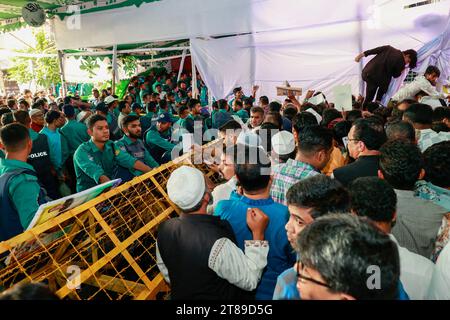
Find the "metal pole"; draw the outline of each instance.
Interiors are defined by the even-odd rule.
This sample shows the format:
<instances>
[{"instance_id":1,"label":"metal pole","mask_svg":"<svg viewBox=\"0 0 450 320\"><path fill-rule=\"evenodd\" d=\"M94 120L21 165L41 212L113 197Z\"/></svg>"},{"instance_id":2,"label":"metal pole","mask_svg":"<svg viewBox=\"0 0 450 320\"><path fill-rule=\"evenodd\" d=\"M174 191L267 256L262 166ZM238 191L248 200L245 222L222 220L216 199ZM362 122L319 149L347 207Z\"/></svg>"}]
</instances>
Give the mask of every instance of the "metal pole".
<instances>
[{"instance_id":1,"label":"metal pole","mask_svg":"<svg viewBox=\"0 0 450 320\"><path fill-rule=\"evenodd\" d=\"M112 92L113 96L115 94L115 90L117 73L117 45L114 45L113 48L113 54L112 65L113 71L112 69L113 74L112 85Z\"/></svg>"},{"instance_id":2,"label":"metal pole","mask_svg":"<svg viewBox=\"0 0 450 320\"><path fill-rule=\"evenodd\" d=\"M64 55L63 51L59 50L58 53L58 57L60 69L60 76L61 80L62 94L64 98L67 94L66 83L65 77L64 62ZM59 94L57 93L56 93L57 95Z\"/></svg>"},{"instance_id":3,"label":"metal pole","mask_svg":"<svg viewBox=\"0 0 450 320\"><path fill-rule=\"evenodd\" d=\"M197 98L197 80L195 62L194 56L195 55L191 54L192 73L192 98ZM192 53L192 50L191 51Z\"/></svg>"},{"instance_id":4,"label":"metal pole","mask_svg":"<svg viewBox=\"0 0 450 320\"><path fill-rule=\"evenodd\" d=\"M184 51L183 49L181 61L178 74L177 78L177 82L179 81L183 70L185 60L186 56L186 48Z\"/></svg>"}]
</instances>

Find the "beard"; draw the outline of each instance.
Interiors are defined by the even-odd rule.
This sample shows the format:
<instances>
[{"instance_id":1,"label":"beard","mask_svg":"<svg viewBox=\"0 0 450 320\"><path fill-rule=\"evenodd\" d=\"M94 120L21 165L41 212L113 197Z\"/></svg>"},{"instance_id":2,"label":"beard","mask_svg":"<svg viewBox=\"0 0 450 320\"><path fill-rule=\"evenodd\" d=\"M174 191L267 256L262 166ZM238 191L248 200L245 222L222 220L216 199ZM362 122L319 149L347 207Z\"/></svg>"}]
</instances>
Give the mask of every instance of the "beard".
<instances>
[{"instance_id":1,"label":"beard","mask_svg":"<svg viewBox=\"0 0 450 320\"><path fill-rule=\"evenodd\" d=\"M137 135L138 134L134 134L130 132L129 133L129 137L133 139L139 139L141 138L141 134Z\"/></svg>"}]
</instances>

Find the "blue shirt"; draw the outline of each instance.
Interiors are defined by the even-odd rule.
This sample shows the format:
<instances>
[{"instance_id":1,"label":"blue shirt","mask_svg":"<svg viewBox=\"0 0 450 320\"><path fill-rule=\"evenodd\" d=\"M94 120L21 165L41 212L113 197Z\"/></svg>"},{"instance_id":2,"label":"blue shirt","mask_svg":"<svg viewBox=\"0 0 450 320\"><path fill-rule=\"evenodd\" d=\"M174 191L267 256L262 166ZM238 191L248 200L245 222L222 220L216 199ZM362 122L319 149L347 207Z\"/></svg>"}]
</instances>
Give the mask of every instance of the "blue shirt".
<instances>
[{"instance_id":1,"label":"blue shirt","mask_svg":"<svg viewBox=\"0 0 450 320\"><path fill-rule=\"evenodd\" d=\"M286 270L278 277L276 286L273 297L273 300L300 300L301 298L297 288L297 271L293 267ZM405 290L400 280L398 286L399 292L397 300L410 300L408 295Z\"/></svg>"},{"instance_id":2,"label":"blue shirt","mask_svg":"<svg viewBox=\"0 0 450 320\"><path fill-rule=\"evenodd\" d=\"M295 255L288 241L284 226L287 222L289 217L287 207L281 204L275 203L271 197L259 200L253 200L246 197L235 194L228 200L223 200L219 202L215 210L215 215L219 216L230 223L236 236L237 245L244 251L244 241L253 239L252 234L246 223L247 208L259 208L270 218L269 223L265 232L265 240L269 240L269 249L267 265L262 275L261 281L256 290L256 299L261 300L272 300L274 289L276 284L277 278L282 272L293 265L296 260Z\"/></svg>"},{"instance_id":3,"label":"blue shirt","mask_svg":"<svg viewBox=\"0 0 450 320\"><path fill-rule=\"evenodd\" d=\"M51 150L50 155L50 159L52 163L57 171L60 171L62 167L62 150L61 135L59 131L58 130L54 131L51 130L47 127L45 127L39 132L46 135L48 139L49 149Z\"/></svg>"},{"instance_id":4,"label":"blue shirt","mask_svg":"<svg viewBox=\"0 0 450 320\"><path fill-rule=\"evenodd\" d=\"M300 300L300 295L297 288L297 271L293 267L286 270L281 274L278 277L273 297L273 300Z\"/></svg>"}]
</instances>

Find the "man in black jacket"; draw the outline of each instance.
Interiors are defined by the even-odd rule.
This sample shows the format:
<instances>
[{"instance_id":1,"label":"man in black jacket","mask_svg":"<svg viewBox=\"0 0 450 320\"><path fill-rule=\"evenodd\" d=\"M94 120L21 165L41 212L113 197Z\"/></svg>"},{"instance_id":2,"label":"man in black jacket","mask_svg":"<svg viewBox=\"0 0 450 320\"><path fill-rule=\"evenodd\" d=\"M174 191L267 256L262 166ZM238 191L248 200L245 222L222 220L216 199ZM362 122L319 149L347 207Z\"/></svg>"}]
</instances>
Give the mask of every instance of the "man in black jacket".
<instances>
[{"instance_id":1,"label":"man in black jacket","mask_svg":"<svg viewBox=\"0 0 450 320\"><path fill-rule=\"evenodd\" d=\"M402 73L406 65L409 65L409 69L415 69L417 62L417 51L410 49L402 52L402 51L388 45L361 52L355 59L356 62L360 62L362 58L371 55L376 55L373 59L366 64L362 71L362 78L366 83L366 96L364 104L372 102L375 96L377 101L381 101L382 97L388 90L391 78L398 78Z\"/></svg>"}]
</instances>

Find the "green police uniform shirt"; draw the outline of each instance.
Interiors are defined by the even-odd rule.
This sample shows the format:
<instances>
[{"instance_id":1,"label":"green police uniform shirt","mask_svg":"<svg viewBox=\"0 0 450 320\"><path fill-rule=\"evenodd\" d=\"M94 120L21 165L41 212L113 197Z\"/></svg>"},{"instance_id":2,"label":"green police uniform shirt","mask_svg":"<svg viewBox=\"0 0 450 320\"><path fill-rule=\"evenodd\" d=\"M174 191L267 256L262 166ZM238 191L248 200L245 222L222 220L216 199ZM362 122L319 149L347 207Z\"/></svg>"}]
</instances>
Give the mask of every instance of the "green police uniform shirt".
<instances>
[{"instance_id":1,"label":"green police uniform shirt","mask_svg":"<svg viewBox=\"0 0 450 320\"><path fill-rule=\"evenodd\" d=\"M123 138L115 142L116 146L122 151L128 153L127 149L124 147L130 145L137 144L139 140L135 142L132 141L128 136L124 135ZM159 166L159 163L155 161L153 157L150 154L147 149L146 150L144 146L144 160L143 162L148 166L152 168L155 168ZM140 171L133 168L128 170L135 176L138 176L144 173ZM132 156L131 153L130 156Z\"/></svg>"},{"instance_id":2,"label":"green police uniform shirt","mask_svg":"<svg viewBox=\"0 0 450 320\"><path fill-rule=\"evenodd\" d=\"M75 120L69 120L60 130L61 134L63 135L67 142L68 150L70 155L73 155L78 147L83 143L89 141L90 137L87 132L87 127L84 123L78 122Z\"/></svg>"},{"instance_id":3,"label":"green police uniform shirt","mask_svg":"<svg viewBox=\"0 0 450 320\"><path fill-rule=\"evenodd\" d=\"M4 159L5 158L5 154L3 150L0 149L0 159Z\"/></svg>"},{"instance_id":4,"label":"green police uniform shirt","mask_svg":"<svg viewBox=\"0 0 450 320\"><path fill-rule=\"evenodd\" d=\"M10 198L19 216L20 222L23 228L26 229L34 217L35 214L39 207L38 198L39 198L40 188L37 177L24 173L13 177L10 181L8 190ZM11 159L0 159L0 176L5 173L18 169L26 169L35 172L34 168L29 164L22 161Z\"/></svg>"},{"instance_id":5,"label":"green police uniform shirt","mask_svg":"<svg viewBox=\"0 0 450 320\"><path fill-rule=\"evenodd\" d=\"M157 146L167 151L172 151L173 149L176 145L163 138L161 134L157 129L155 125L148 130L145 139L146 144L151 148L153 144L154 145ZM171 135L171 130L167 130L169 131L169 133L163 135L167 137Z\"/></svg>"},{"instance_id":6,"label":"green police uniform shirt","mask_svg":"<svg viewBox=\"0 0 450 320\"><path fill-rule=\"evenodd\" d=\"M117 171L118 164L128 169L132 169L136 161L136 160L127 153L122 151L115 146L114 142L109 140L105 144L103 152L96 146L92 140L89 140L79 146L74 155L74 164L77 181L77 193L95 186L99 183L99 178L104 175L113 180Z\"/></svg>"}]
</instances>

